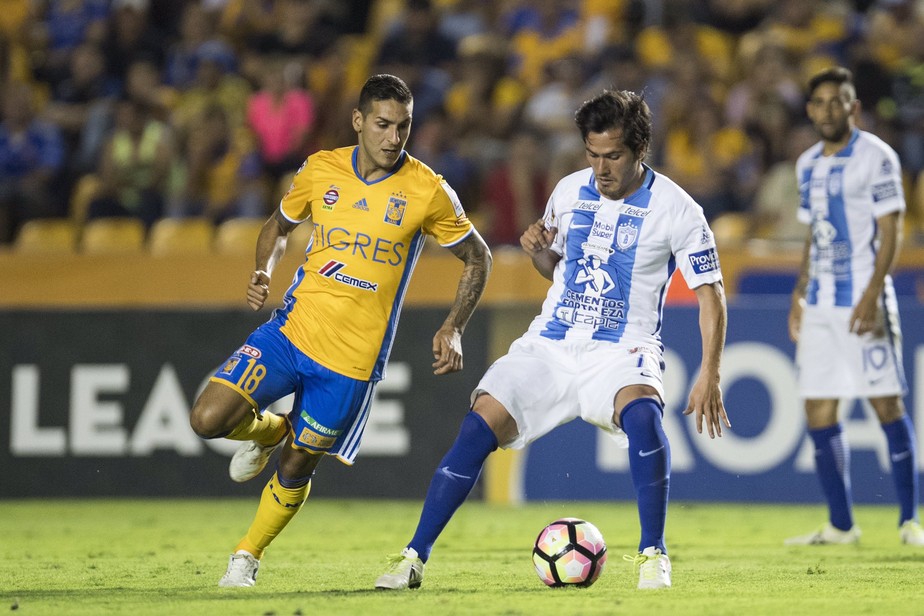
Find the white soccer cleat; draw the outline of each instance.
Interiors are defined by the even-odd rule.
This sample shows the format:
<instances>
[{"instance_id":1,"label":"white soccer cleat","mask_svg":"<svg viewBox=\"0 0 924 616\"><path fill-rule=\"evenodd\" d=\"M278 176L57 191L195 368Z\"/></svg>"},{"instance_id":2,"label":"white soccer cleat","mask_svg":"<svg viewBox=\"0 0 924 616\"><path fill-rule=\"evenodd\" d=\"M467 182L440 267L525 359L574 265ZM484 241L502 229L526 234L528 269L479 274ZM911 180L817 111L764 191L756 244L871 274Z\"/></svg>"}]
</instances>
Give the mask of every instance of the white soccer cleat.
<instances>
[{"instance_id":1,"label":"white soccer cleat","mask_svg":"<svg viewBox=\"0 0 924 616\"><path fill-rule=\"evenodd\" d=\"M901 525L899 534L902 544L917 546L924 546L924 529L919 522L912 520L907 520Z\"/></svg>"},{"instance_id":2,"label":"white soccer cleat","mask_svg":"<svg viewBox=\"0 0 924 616\"><path fill-rule=\"evenodd\" d=\"M389 590L417 589L422 583L424 568L424 564L414 549L407 547L399 554L388 556L389 563L385 573L376 579L374 588Z\"/></svg>"},{"instance_id":3,"label":"white soccer cleat","mask_svg":"<svg viewBox=\"0 0 924 616\"><path fill-rule=\"evenodd\" d=\"M671 575L672 567L669 557L658 548L652 546L646 548L640 553L636 555L624 555L624 560L631 562L639 569L639 582L637 588L642 590L649 589L671 588Z\"/></svg>"},{"instance_id":4,"label":"white soccer cleat","mask_svg":"<svg viewBox=\"0 0 924 616\"><path fill-rule=\"evenodd\" d=\"M261 445L254 441L243 442L238 448L231 459L229 467L229 474L232 480L239 483L247 481L255 477L264 469L273 453L287 441L285 435L278 443L268 446Z\"/></svg>"},{"instance_id":5,"label":"white soccer cleat","mask_svg":"<svg viewBox=\"0 0 924 616\"><path fill-rule=\"evenodd\" d=\"M242 550L231 555L226 573L223 576L218 583L219 587L251 587L255 585L257 575L260 561L247 552Z\"/></svg>"},{"instance_id":6,"label":"white soccer cleat","mask_svg":"<svg viewBox=\"0 0 924 616\"><path fill-rule=\"evenodd\" d=\"M846 531L841 530L828 523L812 533L789 538L784 541L784 545L840 545L855 544L859 543L861 532L857 525Z\"/></svg>"}]
</instances>

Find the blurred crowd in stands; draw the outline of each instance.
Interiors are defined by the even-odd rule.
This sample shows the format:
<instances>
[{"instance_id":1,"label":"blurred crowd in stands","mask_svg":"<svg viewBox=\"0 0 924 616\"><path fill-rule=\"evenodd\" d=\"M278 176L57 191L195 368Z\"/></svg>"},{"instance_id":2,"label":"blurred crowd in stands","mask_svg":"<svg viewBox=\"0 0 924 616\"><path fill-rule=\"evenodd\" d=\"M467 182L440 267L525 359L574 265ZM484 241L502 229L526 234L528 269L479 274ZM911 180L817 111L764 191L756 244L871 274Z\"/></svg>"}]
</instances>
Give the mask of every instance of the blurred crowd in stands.
<instances>
[{"instance_id":1,"label":"blurred crowd in stands","mask_svg":"<svg viewBox=\"0 0 924 616\"><path fill-rule=\"evenodd\" d=\"M349 115L366 76L385 71L405 78L415 94L414 125L408 150L447 178L491 245L516 244L521 230L541 215L551 186L563 175L586 165L572 114L579 103L606 86L643 92L654 113L655 138L648 162L691 192L726 241L802 241L806 230L794 220L799 197L793 168L796 156L815 140L804 114L804 86L811 73L836 63L853 69L862 106L861 126L881 136L901 154L909 206L906 241L921 242L924 172L924 8L918 0L3 0L0 4L0 244L11 244L26 220L63 217L81 225L95 218L128 216L150 225L163 218L192 218L217 224L236 217L264 218L274 209L303 159L315 150L355 144Z\"/></svg>"}]
</instances>

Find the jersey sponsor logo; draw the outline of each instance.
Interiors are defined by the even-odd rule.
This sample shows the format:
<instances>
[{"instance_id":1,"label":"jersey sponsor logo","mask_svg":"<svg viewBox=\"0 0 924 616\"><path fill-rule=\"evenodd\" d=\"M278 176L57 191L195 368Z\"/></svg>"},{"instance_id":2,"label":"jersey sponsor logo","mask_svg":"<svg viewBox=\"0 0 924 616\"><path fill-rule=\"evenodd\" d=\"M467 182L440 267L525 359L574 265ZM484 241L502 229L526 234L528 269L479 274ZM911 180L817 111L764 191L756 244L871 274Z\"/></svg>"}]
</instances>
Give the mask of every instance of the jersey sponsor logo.
<instances>
[{"instance_id":1,"label":"jersey sponsor logo","mask_svg":"<svg viewBox=\"0 0 924 616\"><path fill-rule=\"evenodd\" d=\"M389 199L384 218L384 222L398 226L402 224L403 218L406 210L407 202L403 194L399 194L398 196L392 195Z\"/></svg>"},{"instance_id":2,"label":"jersey sponsor logo","mask_svg":"<svg viewBox=\"0 0 924 616\"><path fill-rule=\"evenodd\" d=\"M343 284L368 291L377 292L378 283L376 283L361 279L342 273L342 270L346 267L345 263L334 260L331 260L317 271L325 277L333 279Z\"/></svg>"},{"instance_id":3,"label":"jersey sponsor logo","mask_svg":"<svg viewBox=\"0 0 924 616\"><path fill-rule=\"evenodd\" d=\"M343 431L329 428L325 426L309 415L306 411L302 410L300 413L300 419L304 421L312 430L323 435L336 437L342 434Z\"/></svg>"},{"instance_id":4,"label":"jersey sponsor logo","mask_svg":"<svg viewBox=\"0 0 924 616\"><path fill-rule=\"evenodd\" d=\"M575 205L573 209L577 210L588 211L597 211L601 208L602 204L601 202L589 201L578 201Z\"/></svg>"},{"instance_id":5,"label":"jersey sponsor logo","mask_svg":"<svg viewBox=\"0 0 924 616\"><path fill-rule=\"evenodd\" d=\"M618 227L616 235L616 244L618 249L622 251L628 250L630 248L634 245L637 239L639 231L639 227L630 221L627 221Z\"/></svg>"},{"instance_id":6,"label":"jersey sponsor logo","mask_svg":"<svg viewBox=\"0 0 924 616\"><path fill-rule=\"evenodd\" d=\"M889 181L889 182L873 185L871 190L874 202L878 202L882 200L891 198L897 196L898 190L896 183L893 181Z\"/></svg>"},{"instance_id":7,"label":"jersey sponsor logo","mask_svg":"<svg viewBox=\"0 0 924 616\"><path fill-rule=\"evenodd\" d=\"M714 247L708 249L690 254L688 258L693 268L695 274L699 275L719 270L720 266L717 252Z\"/></svg>"},{"instance_id":8,"label":"jersey sponsor logo","mask_svg":"<svg viewBox=\"0 0 924 616\"><path fill-rule=\"evenodd\" d=\"M620 211L620 213L625 215L643 218L647 217L651 212L651 210L628 205L624 205Z\"/></svg>"},{"instance_id":9,"label":"jersey sponsor logo","mask_svg":"<svg viewBox=\"0 0 924 616\"><path fill-rule=\"evenodd\" d=\"M245 344L238 349L237 354L246 355L253 358L259 358L262 356L262 352L258 349L249 345Z\"/></svg>"},{"instance_id":10,"label":"jersey sponsor logo","mask_svg":"<svg viewBox=\"0 0 924 616\"><path fill-rule=\"evenodd\" d=\"M369 207L365 198L363 198L353 204L352 208L364 211L369 211Z\"/></svg>"}]
</instances>

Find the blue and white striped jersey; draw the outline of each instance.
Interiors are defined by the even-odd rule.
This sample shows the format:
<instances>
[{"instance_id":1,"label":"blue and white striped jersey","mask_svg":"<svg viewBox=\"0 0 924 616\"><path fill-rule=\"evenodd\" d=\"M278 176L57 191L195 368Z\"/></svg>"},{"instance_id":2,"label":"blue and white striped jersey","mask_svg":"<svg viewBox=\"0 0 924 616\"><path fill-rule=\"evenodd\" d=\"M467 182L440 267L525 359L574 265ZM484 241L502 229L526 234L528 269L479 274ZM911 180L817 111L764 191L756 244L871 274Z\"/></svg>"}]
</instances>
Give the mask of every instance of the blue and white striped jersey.
<instances>
[{"instance_id":1,"label":"blue and white striped jersey","mask_svg":"<svg viewBox=\"0 0 924 616\"><path fill-rule=\"evenodd\" d=\"M646 174L641 187L625 199L616 201L603 197L596 188L594 174L589 167L560 180L550 198L544 216L547 228L559 228L551 249L563 256L553 272L553 281L540 313L531 324L527 334L566 340L601 340L659 347L663 307L671 276L678 267L690 288L722 280L714 238L700 206L674 182L645 166Z\"/></svg>"},{"instance_id":2,"label":"blue and white striped jersey","mask_svg":"<svg viewBox=\"0 0 924 616\"><path fill-rule=\"evenodd\" d=\"M863 293L872 274L878 245L876 220L885 215L906 209L899 160L895 151L875 135L855 128L848 145L832 156L822 155L823 142L819 142L804 152L797 161L796 168L801 198L797 219L811 225L812 239L806 300L811 305L849 307L854 305ZM891 278L886 278L887 292L891 287Z\"/></svg>"}]
</instances>

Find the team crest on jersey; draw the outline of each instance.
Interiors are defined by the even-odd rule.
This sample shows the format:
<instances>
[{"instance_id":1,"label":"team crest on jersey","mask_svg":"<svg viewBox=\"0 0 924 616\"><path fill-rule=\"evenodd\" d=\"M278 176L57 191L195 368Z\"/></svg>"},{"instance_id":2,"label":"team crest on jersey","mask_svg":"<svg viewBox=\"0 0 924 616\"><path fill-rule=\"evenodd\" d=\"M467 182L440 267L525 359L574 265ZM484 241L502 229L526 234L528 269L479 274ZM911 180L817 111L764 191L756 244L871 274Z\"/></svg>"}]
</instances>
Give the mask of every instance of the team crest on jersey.
<instances>
[{"instance_id":1,"label":"team crest on jersey","mask_svg":"<svg viewBox=\"0 0 924 616\"><path fill-rule=\"evenodd\" d=\"M890 175L893 171L893 167L891 161L888 159L884 159L881 164L880 173L883 175Z\"/></svg>"},{"instance_id":2,"label":"team crest on jersey","mask_svg":"<svg viewBox=\"0 0 924 616\"><path fill-rule=\"evenodd\" d=\"M629 221L628 221L618 226L616 236L616 244L618 249L622 251L628 250L630 248L635 244L638 236L639 230L638 226Z\"/></svg>"},{"instance_id":3,"label":"team crest on jersey","mask_svg":"<svg viewBox=\"0 0 924 616\"><path fill-rule=\"evenodd\" d=\"M396 226L401 226L405 212L406 211L407 201L402 193L397 194L399 195L392 195L389 199L384 218L384 223L392 224Z\"/></svg>"},{"instance_id":4,"label":"team crest on jersey","mask_svg":"<svg viewBox=\"0 0 924 616\"><path fill-rule=\"evenodd\" d=\"M339 199L339 188L333 185L331 185L324 195L323 198L324 206L323 204L322 209L329 211L333 210L333 207Z\"/></svg>"},{"instance_id":5,"label":"team crest on jersey","mask_svg":"<svg viewBox=\"0 0 924 616\"><path fill-rule=\"evenodd\" d=\"M226 363L223 367L220 373L224 374L228 374L232 373L235 368L240 361L240 357L231 357Z\"/></svg>"}]
</instances>

